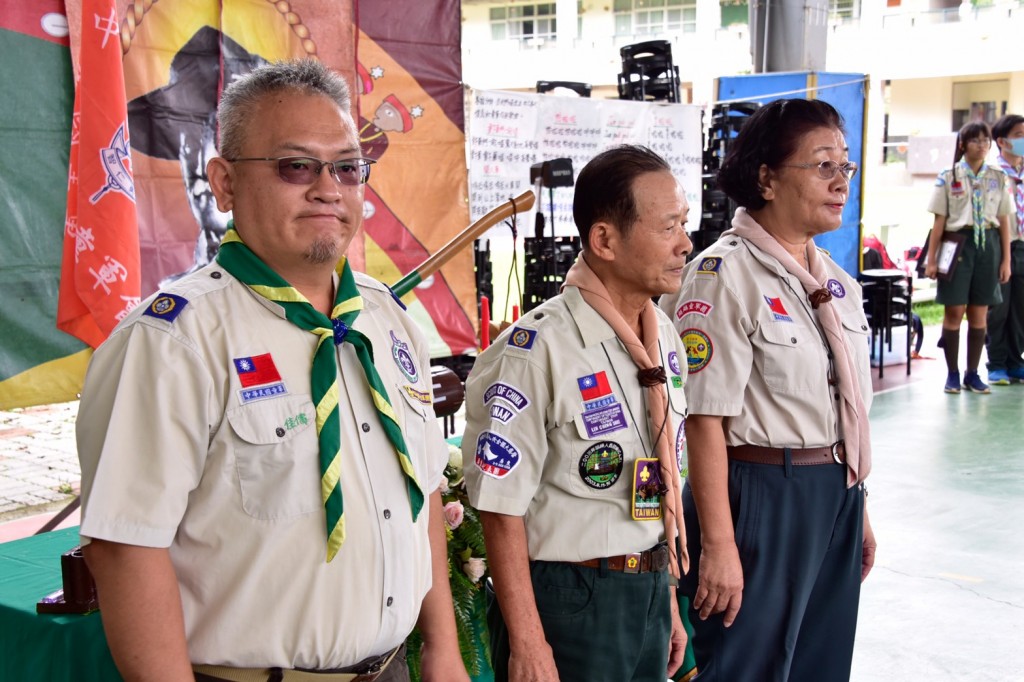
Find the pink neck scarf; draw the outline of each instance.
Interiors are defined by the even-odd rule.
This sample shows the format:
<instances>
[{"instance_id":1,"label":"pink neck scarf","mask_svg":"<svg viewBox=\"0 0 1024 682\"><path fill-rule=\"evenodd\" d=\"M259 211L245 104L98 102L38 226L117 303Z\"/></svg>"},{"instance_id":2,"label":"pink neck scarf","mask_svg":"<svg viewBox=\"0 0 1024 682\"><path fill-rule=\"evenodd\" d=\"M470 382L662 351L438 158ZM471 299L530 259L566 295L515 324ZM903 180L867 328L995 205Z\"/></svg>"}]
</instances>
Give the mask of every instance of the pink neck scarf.
<instances>
[{"instance_id":1,"label":"pink neck scarf","mask_svg":"<svg viewBox=\"0 0 1024 682\"><path fill-rule=\"evenodd\" d=\"M808 240L805 251L810 272L799 265L785 248L748 214L745 208L738 208L732 223L732 228L724 233L741 237L778 261L788 272L799 280L807 294L813 308L819 310L819 320L831 350L839 382L838 387L841 399L840 417L845 445L848 488L867 478L871 465L871 449L868 416L858 384L857 373L839 315L832 303L832 296L826 286L828 274L812 240Z\"/></svg>"},{"instance_id":2,"label":"pink neck scarf","mask_svg":"<svg viewBox=\"0 0 1024 682\"><path fill-rule=\"evenodd\" d=\"M678 537L682 554L682 571L687 573L689 565L682 508L678 463L673 452L669 434L673 432L665 384L666 380L664 369L660 364L658 320L653 302L648 298L641 314L641 328L646 347L615 307L604 284L580 255L566 275L565 285L578 288L583 299L608 323L627 350L639 370L637 378L646 391L650 417L650 432L656 439L654 444L665 491L662 496L662 507L672 575L680 579L680 565L676 542Z\"/></svg>"}]
</instances>

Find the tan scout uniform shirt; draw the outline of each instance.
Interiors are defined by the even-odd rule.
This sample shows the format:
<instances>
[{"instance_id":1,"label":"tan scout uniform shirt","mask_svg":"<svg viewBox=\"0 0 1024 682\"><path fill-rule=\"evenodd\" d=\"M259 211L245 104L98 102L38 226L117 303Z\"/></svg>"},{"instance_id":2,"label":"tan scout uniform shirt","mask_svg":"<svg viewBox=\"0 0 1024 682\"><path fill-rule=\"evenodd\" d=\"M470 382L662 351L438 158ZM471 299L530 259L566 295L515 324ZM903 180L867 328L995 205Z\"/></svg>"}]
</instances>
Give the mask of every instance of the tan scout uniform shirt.
<instances>
[{"instance_id":1,"label":"tan scout uniform shirt","mask_svg":"<svg viewBox=\"0 0 1024 682\"><path fill-rule=\"evenodd\" d=\"M566 287L563 294L544 303L495 340L494 344L478 357L467 383L467 425L463 441L464 468L471 504L482 510L524 517L531 560L578 561L646 550L665 538L663 520L634 521L631 506L635 459L654 456L645 396L637 378L638 369L610 326L582 298L576 287ZM658 313L662 362L668 376L669 408L677 456L681 467L686 407L684 390L685 354L668 320Z\"/></svg>"},{"instance_id":2,"label":"tan scout uniform shirt","mask_svg":"<svg viewBox=\"0 0 1024 682\"><path fill-rule=\"evenodd\" d=\"M689 375L685 389L691 414L723 416L727 445L753 444L761 446L806 448L830 445L842 438L838 406L838 391L829 388L829 352L822 329L798 279L787 272L777 261L740 237L726 235L686 266L682 289L676 297L662 297L661 306L672 318L688 350ZM830 277L828 284L852 349L865 406L870 409L872 397L869 358L869 330L863 310L860 285L822 252L820 256Z\"/></svg>"},{"instance_id":3,"label":"tan scout uniform shirt","mask_svg":"<svg viewBox=\"0 0 1024 682\"><path fill-rule=\"evenodd\" d=\"M953 169L947 169L939 173L927 210L934 214L947 217L945 231L954 231L974 225L972 202L972 181L963 167L958 163L954 182ZM982 184L983 210L987 228L998 228L998 217L1013 213L1014 205L1007 182L1006 175L1000 170L992 166L986 166L978 181ZM959 192L954 183L959 182Z\"/></svg>"},{"instance_id":4,"label":"tan scout uniform shirt","mask_svg":"<svg viewBox=\"0 0 1024 682\"><path fill-rule=\"evenodd\" d=\"M327 564L325 517L321 501L315 412L310 393L310 368L316 337L287 321L281 307L258 296L213 263L135 309L94 356L86 378L78 421L78 444L82 467L82 537L169 549L180 586L190 658L196 664L322 668L344 667L399 645L412 630L431 580L427 506L413 524L405 480L371 401L364 374L350 344L337 347L342 443L341 474L347 537L335 560ZM426 341L383 286L357 272L356 281L366 306L354 326L372 340L378 369L400 423L417 474L427 491L438 488L448 456L430 405L431 383ZM399 360L410 360L414 373L399 367ZM142 314L155 307L171 314Z\"/></svg>"}]
</instances>

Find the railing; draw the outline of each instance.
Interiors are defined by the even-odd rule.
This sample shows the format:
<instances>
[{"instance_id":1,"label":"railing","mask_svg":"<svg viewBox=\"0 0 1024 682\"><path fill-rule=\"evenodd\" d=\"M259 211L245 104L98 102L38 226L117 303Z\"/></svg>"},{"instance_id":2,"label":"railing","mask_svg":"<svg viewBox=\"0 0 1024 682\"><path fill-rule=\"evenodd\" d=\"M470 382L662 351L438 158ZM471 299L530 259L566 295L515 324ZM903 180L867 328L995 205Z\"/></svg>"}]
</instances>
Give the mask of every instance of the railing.
<instances>
[{"instance_id":1,"label":"railing","mask_svg":"<svg viewBox=\"0 0 1024 682\"><path fill-rule=\"evenodd\" d=\"M978 22L992 23L1010 19L1019 19L1024 17L1024 8L1019 2L1015 4L1005 3L982 7L976 7L965 5L955 8L896 13L884 15L882 19L884 28L900 28L972 21Z\"/></svg>"}]
</instances>

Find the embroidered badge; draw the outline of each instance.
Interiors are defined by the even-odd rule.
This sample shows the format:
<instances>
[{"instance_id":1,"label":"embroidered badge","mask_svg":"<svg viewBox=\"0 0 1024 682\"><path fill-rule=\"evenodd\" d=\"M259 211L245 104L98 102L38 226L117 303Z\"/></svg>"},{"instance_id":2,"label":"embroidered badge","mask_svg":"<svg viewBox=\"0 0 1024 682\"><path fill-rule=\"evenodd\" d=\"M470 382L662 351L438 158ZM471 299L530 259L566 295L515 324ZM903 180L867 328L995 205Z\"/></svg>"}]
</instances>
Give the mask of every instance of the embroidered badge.
<instances>
[{"instance_id":1,"label":"embroidered badge","mask_svg":"<svg viewBox=\"0 0 1024 682\"><path fill-rule=\"evenodd\" d=\"M173 294L166 294L160 293L147 307L143 314L170 322L174 320L188 304L188 300Z\"/></svg>"},{"instance_id":2,"label":"embroidered badge","mask_svg":"<svg viewBox=\"0 0 1024 682\"><path fill-rule=\"evenodd\" d=\"M717 275L723 261L722 257L706 257L701 260L698 268L695 274Z\"/></svg>"},{"instance_id":3,"label":"embroidered badge","mask_svg":"<svg viewBox=\"0 0 1024 682\"><path fill-rule=\"evenodd\" d=\"M709 302L697 299L693 299L685 302L677 309L676 314L677 319L681 319L684 315L691 314L695 314L706 317L710 313L714 306Z\"/></svg>"},{"instance_id":4,"label":"embroidered badge","mask_svg":"<svg viewBox=\"0 0 1024 682\"><path fill-rule=\"evenodd\" d=\"M495 433L488 431L484 431L479 435L476 448L475 461L478 468L485 474L494 478L501 479L508 475L520 463L520 452L510 441Z\"/></svg>"},{"instance_id":5,"label":"embroidered badge","mask_svg":"<svg viewBox=\"0 0 1024 682\"><path fill-rule=\"evenodd\" d=\"M407 379L412 383L416 383L418 379L418 371L414 361L408 349L408 343L402 342L392 330L390 334L392 341L392 355L397 365Z\"/></svg>"},{"instance_id":6,"label":"embroidered badge","mask_svg":"<svg viewBox=\"0 0 1024 682\"><path fill-rule=\"evenodd\" d=\"M530 401L519 389L506 383L496 382L486 389L483 396L483 404L487 405L490 402L495 399L500 399L508 403L519 413L528 406Z\"/></svg>"},{"instance_id":7,"label":"embroidered badge","mask_svg":"<svg viewBox=\"0 0 1024 682\"><path fill-rule=\"evenodd\" d=\"M537 334L536 330L527 329L515 327L509 336L508 346L525 350L530 350L535 340Z\"/></svg>"},{"instance_id":8,"label":"embroidered badge","mask_svg":"<svg viewBox=\"0 0 1024 682\"><path fill-rule=\"evenodd\" d=\"M675 451L677 462L677 467L681 474L684 467L684 453L686 440L685 437L685 417L680 421L675 440Z\"/></svg>"},{"instance_id":9,"label":"embroidered badge","mask_svg":"<svg viewBox=\"0 0 1024 682\"><path fill-rule=\"evenodd\" d=\"M836 279L829 279L826 283L827 288L835 298L844 298L846 294L846 291L843 285Z\"/></svg>"},{"instance_id":10,"label":"embroidered badge","mask_svg":"<svg viewBox=\"0 0 1024 682\"><path fill-rule=\"evenodd\" d=\"M661 501L664 490L661 479L659 464L657 458L638 458L634 463L633 487L632 492L632 516L634 520L657 520L661 518Z\"/></svg>"},{"instance_id":11,"label":"embroidered badge","mask_svg":"<svg viewBox=\"0 0 1024 682\"><path fill-rule=\"evenodd\" d=\"M503 423L508 423L517 414L501 403L494 403L489 406L489 415L491 419Z\"/></svg>"},{"instance_id":12,"label":"embroidered badge","mask_svg":"<svg viewBox=\"0 0 1024 682\"><path fill-rule=\"evenodd\" d=\"M941 174L937 176L937 177L935 185L936 187L940 187L945 186L946 182L943 176Z\"/></svg>"},{"instance_id":13,"label":"embroidered badge","mask_svg":"<svg viewBox=\"0 0 1024 682\"><path fill-rule=\"evenodd\" d=\"M597 489L605 489L611 486L619 479L623 466L623 455L621 447L616 442L604 441L592 446L585 451L579 461L579 474L582 479L589 487Z\"/></svg>"},{"instance_id":14,"label":"embroidered badge","mask_svg":"<svg viewBox=\"0 0 1024 682\"><path fill-rule=\"evenodd\" d=\"M672 387L678 389L683 387L683 383L682 376L674 375L670 378Z\"/></svg>"},{"instance_id":15,"label":"embroidered badge","mask_svg":"<svg viewBox=\"0 0 1024 682\"><path fill-rule=\"evenodd\" d=\"M605 370L576 379L582 397L585 402L594 401L612 394Z\"/></svg>"},{"instance_id":16,"label":"embroidered badge","mask_svg":"<svg viewBox=\"0 0 1024 682\"><path fill-rule=\"evenodd\" d=\"M622 405L616 401L611 404L597 409L588 410L583 413L581 418L589 438L595 438L616 431L624 429L628 426Z\"/></svg>"},{"instance_id":17,"label":"embroidered badge","mask_svg":"<svg viewBox=\"0 0 1024 682\"><path fill-rule=\"evenodd\" d=\"M419 390L406 384L403 388L409 396L425 405L432 405L431 397L429 393L424 391Z\"/></svg>"},{"instance_id":18,"label":"embroidered badge","mask_svg":"<svg viewBox=\"0 0 1024 682\"><path fill-rule=\"evenodd\" d=\"M779 297L772 298L764 294L764 298L768 305L771 311L773 316L776 321L792 322L793 321Z\"/></svg>"},{"instance_id":19,"label":"embroidered badge","mask_svg":"<svg viewBox=\"0 0 1024 682\"><path fill-rule=\"evenodd\" d=\"M266 353L261 355L236 358L233 361L242 388L239 393L242 404L286 394L287 391L270 353Z\"/></svg>"},{"instance_id":20,"label":"embroidered badge","mask_svg":"<svg viewBox=\"0 0 1024 682\"><path fill-rule=\"evenodd\" d=\"M672 373L676 375L681 375L681 367L679 362L678 353L675 351L670 351L667 356L668 362L668 366Z\"/></svg>"},{"instance_id":21,"label":"embroidered badge","mask_svg":"<svg viewBox=\"0 0 1024 682\"><path fill-rule=\"evenodd\" d=\"M693 374L699 372L709 364L713 355L713 346L709 336L703 331L692 327L681 332L681 339L686 348L687 358L688 374Z\"/></svg>"}]
</instances>

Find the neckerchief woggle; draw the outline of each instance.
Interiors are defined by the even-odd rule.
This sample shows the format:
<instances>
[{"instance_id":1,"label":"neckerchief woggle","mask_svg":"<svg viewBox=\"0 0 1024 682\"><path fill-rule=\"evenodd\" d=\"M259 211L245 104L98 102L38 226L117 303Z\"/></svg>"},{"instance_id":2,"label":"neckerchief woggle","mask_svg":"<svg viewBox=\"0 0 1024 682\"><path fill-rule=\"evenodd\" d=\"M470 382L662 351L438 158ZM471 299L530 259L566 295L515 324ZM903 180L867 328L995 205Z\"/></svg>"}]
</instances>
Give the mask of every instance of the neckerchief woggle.
<instances>
[{"instance_id":1,"label":"neckerchief woggle","mask_svg":"<svg viewBox=\"0 0 1024 682\"><path fill-rule=\"evenodd\" d=\"M340 471L341 444L337 366L334 347L347 343L353 347L363 371L381 424L394 448L406 479L413 520L415 521L424 503L425 495L413 469L411 459L386 390L373 363L373 350L370 339L351 327L364 305L346 258L342 258L335 269L339 280L333 308L330 317L315 309L303 295L275 272L244 244L231 220L216 259L218 264L258 295L281 306L290 322L319 337L312 361L311 388L315 407L321 477L321 493L326 515L327 543L327 563L334 558L345 539L345 523Z\"/></svg>"}]
</instances>

